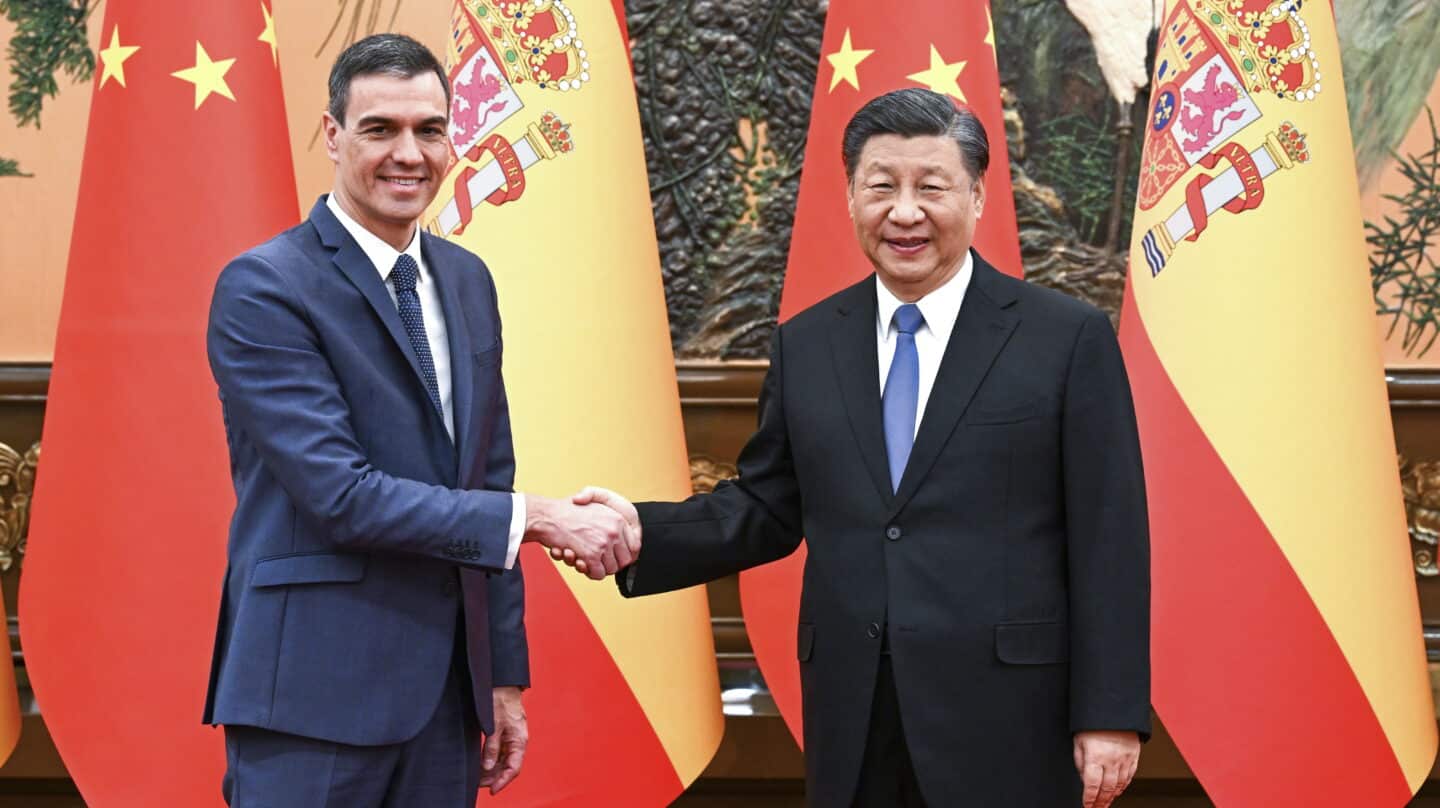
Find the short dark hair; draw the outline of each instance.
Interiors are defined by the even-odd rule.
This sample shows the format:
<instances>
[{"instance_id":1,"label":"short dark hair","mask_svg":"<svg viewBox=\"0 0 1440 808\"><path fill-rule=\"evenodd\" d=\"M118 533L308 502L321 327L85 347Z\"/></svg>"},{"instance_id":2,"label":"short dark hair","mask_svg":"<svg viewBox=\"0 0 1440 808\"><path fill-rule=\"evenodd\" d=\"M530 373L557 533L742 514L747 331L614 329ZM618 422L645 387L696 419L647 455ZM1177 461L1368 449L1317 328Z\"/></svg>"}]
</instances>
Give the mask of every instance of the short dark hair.
<instances>
[{"instance_id":1,"label":"short dark hair","mask_svg":"<svg viewBox=\"0 0 1440 808\"><path fill-rule=\"evenodd\" d=\"M443 67L431 51L415 39L402 34L385 33L369 36L352 44L337 57L329 76L329 98L328 113L344 127L350 85L354 78L367 75L384 74L408 79L428 71L433 72L439 79L445 92L447 108L451 99L451 86Z\"/></svg>"},{"instance_id":2,"label":"short dark hair","mask_svg":"<svg viewBox=\"0 0 1440 808\"><path fill-rule=\"evenodd\" d=\"M842 155L847 181L853 178L860 153L868 140L879 135L892 134L907 138L923 136L942 136L951 138L959 146L964 166L976 180L983 177L989 162L989 146L987 134L979 119L966 107L958 106L947 96L922 88L908 88L889 92L872 99L857 111L846 126L842 140Z\"/></svg>"}]
</instances>

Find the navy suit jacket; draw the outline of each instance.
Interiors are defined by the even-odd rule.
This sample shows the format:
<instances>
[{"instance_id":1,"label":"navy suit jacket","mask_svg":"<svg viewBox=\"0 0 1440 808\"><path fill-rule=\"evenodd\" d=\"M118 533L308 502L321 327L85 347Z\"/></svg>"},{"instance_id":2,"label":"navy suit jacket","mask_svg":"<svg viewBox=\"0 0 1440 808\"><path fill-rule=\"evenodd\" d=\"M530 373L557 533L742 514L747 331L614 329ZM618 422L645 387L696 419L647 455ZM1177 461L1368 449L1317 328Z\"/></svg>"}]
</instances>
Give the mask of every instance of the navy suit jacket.
<instances>
[{"instance_id":1,"label":"navy suit jacket","mask_svg":"<svg viewBox=\"0 0 1440 808\"><path fill-rule=\"evenodd\" d=\"M204 719L207 723L247 725L351 745L401 743L417 734L434 710L458 647L467 654L477 716L487 734L492 728L489 689L501 685L529 685L521 566L503 572L511 520L514 459L501 366L501 333L494 282L482 261L462 248L422 233L421 250L439 291L449 334L453 378L454 442L428 397L416 357L380 274L321 199L306 221L233 260L219 276L210 314L207 351L221 398L237 503L229 534L228 561Z\"/></svg>"}]
</instances>

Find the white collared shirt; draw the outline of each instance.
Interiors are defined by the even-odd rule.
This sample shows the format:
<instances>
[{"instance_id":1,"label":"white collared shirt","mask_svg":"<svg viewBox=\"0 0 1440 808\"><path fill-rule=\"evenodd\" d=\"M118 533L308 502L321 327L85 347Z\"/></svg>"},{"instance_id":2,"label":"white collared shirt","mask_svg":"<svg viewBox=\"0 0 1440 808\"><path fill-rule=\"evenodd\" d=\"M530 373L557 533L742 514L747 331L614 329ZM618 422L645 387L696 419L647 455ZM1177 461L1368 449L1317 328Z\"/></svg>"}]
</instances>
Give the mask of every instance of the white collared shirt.
<instances>
[{"instance_id":1,"label":"white collared shirt","mask_svg":"<svg viewBox=\"0 0 1440 808\"><path fill-rule=\"evenodd\" d=\"M952 278L916 302L925 321L915 334L919 379L915 428L917 435L945 351L973 273L973 256L968 250L962 265ZM897 341L897 333L893 323L894 312L903 304L886 286L876 274L877 308L876 330L880 388L882 397Z\"/></svg>"},{"instance_id":2,"label":"white collared shirt","mask_svg":"<svg viewBox=\"0 0 1440 808\"><path fill-rule=\"evenodd\" d=\"M445 428L454 442L455 438L451 367L447 328L438 288L429 272L420 247L420 232L417 226L410 242L404 250L398 251L356 221L340 207L333 193L326 197L327 206L365 254L379 274L392 301L398 305L395 290L389 278L401 254L412 256L419 268L416 287L437 382ZM514 492L508 550L505 563L506 570L513 566L523 534L526 513L523 495Z\"/></svg>"}]
</instances>

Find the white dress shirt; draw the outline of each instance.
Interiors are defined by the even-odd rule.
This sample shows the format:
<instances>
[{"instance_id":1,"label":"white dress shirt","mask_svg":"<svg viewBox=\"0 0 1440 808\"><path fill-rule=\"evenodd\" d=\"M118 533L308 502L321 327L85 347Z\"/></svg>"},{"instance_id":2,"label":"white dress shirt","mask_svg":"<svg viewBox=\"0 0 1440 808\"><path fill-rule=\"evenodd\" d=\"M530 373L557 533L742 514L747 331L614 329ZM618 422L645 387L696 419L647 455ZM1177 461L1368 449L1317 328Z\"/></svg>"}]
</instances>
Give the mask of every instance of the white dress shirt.
<instances>
[{"instance_id":1,"label":"white dress shirt","mask_svg":"<svg viewBox=\"0 0 1440 808\"><path fill-rule=\"evenodd\" d=\"M455 438L451 367L446 323L438 289L429 272L420 247L419 227L416 228L411 240L404 250L398 251L385 241L366 229L345 212L336 201L333 193L326 198L327 206L369 259L379 274L392 301L396 303L396 293L389 279L395 264L401 254L412 256L418 267L417 294L420 303L437 382L445 427L453 442ZM509 547L505 562L506 570L513 566L523 535L526 514L523 494L513 493L512 512L509 535Z\"/></svg>"},{"instance_id":2,"label":"white dress shirt","mask_svg":"<svg viewBox=\"0 0 1440 808\"><path fill-rule=\"evenodd\" d=\"M917 435L934 382L973 272L973 257L968 251L960 268L952 278L916 302L925 321L915 334L919 376L915 429ZM876 330L880 388L882 396L894 354L898 334L893 323L894 312L904 303L886 287L877 273L877 309Z\"/></svg>"}]
</instances>

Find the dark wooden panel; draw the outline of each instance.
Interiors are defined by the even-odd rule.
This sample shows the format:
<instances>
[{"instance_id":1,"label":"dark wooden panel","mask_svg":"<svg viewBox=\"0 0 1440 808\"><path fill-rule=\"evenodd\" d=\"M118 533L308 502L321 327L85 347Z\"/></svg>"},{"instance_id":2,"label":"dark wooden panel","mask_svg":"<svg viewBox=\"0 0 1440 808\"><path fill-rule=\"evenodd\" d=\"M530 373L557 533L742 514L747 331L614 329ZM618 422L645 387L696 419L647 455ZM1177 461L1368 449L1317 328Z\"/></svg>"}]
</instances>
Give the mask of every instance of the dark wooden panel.
<instances>
[{"instance_id":1,"label":"dark wooden panel","mask_svg":"<svg viewBox=\"0 0 1440 808\"><path fill-rule=\"evenodd\" d=\"M1426 639L1427 652L1432 663L1440 662L1440 577L1436 562L1436 542L1440 537L1440 371L1392 371L1387 376L1396 443L1411 537L1410 545L1416 568L1420 604Z\"/></svg>"},{"instance_id":2,"label":"dark wooden panel","mask_svg":"<svg viewBox=\"0 0 1440 808\"><path fill-rule=\"evenodd\" d=\"M0 771L0 793L7 793L10 785L27 790L37 805L68 805L62 797L53 799L39 796L58 783L68 786L68 776L35 705L29 686L19 639L17 598L24 557L23 544L6 554L12 562L7 570L0 571L0 586L3 592L12 652L15 659L23 715L20 741L10 759ZM0 364L0 454L24 456L39 444L50 371L48 364ZM18 489L12 479L9 484L0 485L0 520L14 519ZM16 526L0 526L0 535Z\"/></svg>"},{"instance_id":3,"label":"dark wooden panel","mask_svg":"<svg viewBox=\"0 0 1440 808\"><path fill-rule=\"evenodd\" d=\"M780 718L772 713L749 716L727 715L725 736L716 758L677 806L786 806L803 804L803 758ZM756 399L767 366L765 362L680 361L677 370L693 477L700 489L733 472L733 460L755 427ZM0 807L28 805L70 808L80 804L29 694L19 646L15 645L24 704L28 711L20 747L0 773ZM1440 372L1395 372L1388 378L1398 448L1411 464L1436 462L1436 519L1440 527ZM1155 739L1146 748L1137 782L1121 804L1138 808L1146 806L1177 808L1210 804L1159 722ZM39 441L50 368L42 365L0 365L0 442L22 454ZM741 614L735 577L709 585L717 652L724 676L754 665ZM1420 576L1419 591L1433 660L1440 651L1440 576ZM24 555L17 555L17 563L0 577L14 638L16 590ZM1414 804L1440 806L1440 767L1439 763Z\"/></svg>"},{"instance_id":4,"label":"dark wooden panel","mask_svg":"<svg viewBox=\"0 0 1440 808\"><path fill-rule=\"evenodd\" d=\"M756 425L756 402L768 361L687 361L677 361L677 374L688 453L691 459L692 477L698 491L713 487L715 474L722 477L734 475L733 462ZM754 660L743 626L737 576L711 583L707 588L718 653Z\"/></svg>"}]
</instances>

